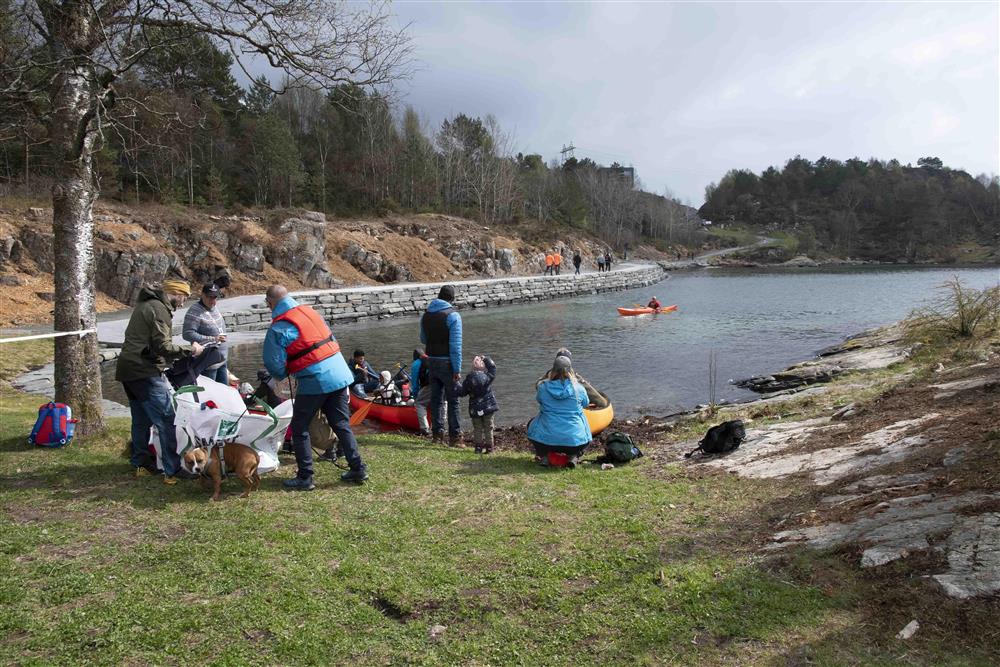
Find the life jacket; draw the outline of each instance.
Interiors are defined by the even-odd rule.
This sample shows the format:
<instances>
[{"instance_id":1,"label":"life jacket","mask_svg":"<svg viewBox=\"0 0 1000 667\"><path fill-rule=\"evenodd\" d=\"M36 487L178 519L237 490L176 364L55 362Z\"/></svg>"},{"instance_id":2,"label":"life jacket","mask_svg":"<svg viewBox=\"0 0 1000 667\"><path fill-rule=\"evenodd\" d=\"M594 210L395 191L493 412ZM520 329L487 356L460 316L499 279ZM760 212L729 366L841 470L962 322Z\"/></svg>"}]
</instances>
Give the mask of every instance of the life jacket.
<instances>
[{"instance_id":1,"label":"life jacket","mask_svg":"<svg viewBox=\"0 0 1000 667\"><path fill-rule=\"evenodd\" d=\"M554 263L554 257L550 254L546 254L545 258L545 262L546 266L552 266Z\"/></svg>"},{"instance_id":2,"label":"life jacket","mask_svg":"<svg viewBox=\"0 0 1000 667\"><path fill-rule=\"evenodd\" d=\"M294 374L312 365L335 355L340 351L340 347L323 318L313 309L306 305L299 305L274 318L272 323L283 321L289 322L298 330L299 336L286 349L287 356L286 367L287 373Z\"/></svg>"},{"instance_id":3,"label":"life jacket","mask_svg":"<svg viewBox=\"0 0 1000 667\"><path fill-rule=\"evenodd\" d=\"M455 309L449 308L432 313L426 311L422 318L422 326L426 336L425 352L428 356L439 357L450 357L450 333L447 323L448 318ZM426 364L425 360L422 365Z\"/></svg>"},{"instance_id":4,"label":"life jacket","mask_svg":"<svg viewBox=\"0 0 1000 667\"><path fill-rule=\"evenodd\" d=\"M558 266L561 265L562 255L557 253L553 257L553 261L554 265Z\"/></svg>"}]
</instances>

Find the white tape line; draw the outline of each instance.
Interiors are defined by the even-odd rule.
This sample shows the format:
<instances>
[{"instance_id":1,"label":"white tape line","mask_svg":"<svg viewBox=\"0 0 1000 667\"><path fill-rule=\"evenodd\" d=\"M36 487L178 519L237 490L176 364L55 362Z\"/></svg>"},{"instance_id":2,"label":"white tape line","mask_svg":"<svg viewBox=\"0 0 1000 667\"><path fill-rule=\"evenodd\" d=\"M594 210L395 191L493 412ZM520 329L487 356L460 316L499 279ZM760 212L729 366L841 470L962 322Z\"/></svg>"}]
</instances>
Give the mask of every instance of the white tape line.
<instances>
[{"instance_id":1,"label":"white tape line","mask_svg":"<svg viewBox=\"0 0 1000 667\"><path fill-rule=\"evenodd\" d=\"M81 337L90 333L96 333L96 329L89 329L85 330L81 330L68 332L55 332L51 333L17 337L11 338L0 338L0 343L18 342L23 341L51 338L66 336L77 335Z\"/></svg>"}]
</instances>

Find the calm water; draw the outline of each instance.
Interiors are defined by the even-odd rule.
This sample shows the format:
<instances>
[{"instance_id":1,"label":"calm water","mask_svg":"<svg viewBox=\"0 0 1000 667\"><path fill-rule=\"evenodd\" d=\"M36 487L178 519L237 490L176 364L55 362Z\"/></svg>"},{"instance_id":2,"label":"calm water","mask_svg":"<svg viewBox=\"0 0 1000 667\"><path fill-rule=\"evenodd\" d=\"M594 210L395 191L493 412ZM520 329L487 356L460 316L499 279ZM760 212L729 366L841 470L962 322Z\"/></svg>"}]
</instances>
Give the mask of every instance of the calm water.
<instances>
[{"instance_id":1,"label":"calm water","mask_svg":"<svg viewBox=\"0 0 1000 667\"><path fill-rule=\"evenodd\" d=\"M468 367L474 354L490 354L499 365L495 388L501 407L498 424L523 422L535 414L534 381L550 366L556 349L564 345L572 351L575 368L612 399L618 415L644 413L663 414L708 401L708 354L716 352L718 371L717 398L735 401L753 395L728 383L732 379L776 371L864 329L898 320L935 295L935 288L956 273L968 286L983 287L1000 282L1000 269L853 268L840 270L710 270L672 275L669 280L648 288L528 305L463 312L465 362ZM361 346L376 369L389 368L398 362L411 363L413 345L420 343L417 318L340 325L333 330L346 353ZM240 377L253 379L260 364L260 344L240 346L231 352L231 366ZM653 316L619 317L615 306L645 303L653 294L666 304L679 304L679 312ZM110 370L104 374L109 399L123 398Z\"/></svg>"}]
</instances>

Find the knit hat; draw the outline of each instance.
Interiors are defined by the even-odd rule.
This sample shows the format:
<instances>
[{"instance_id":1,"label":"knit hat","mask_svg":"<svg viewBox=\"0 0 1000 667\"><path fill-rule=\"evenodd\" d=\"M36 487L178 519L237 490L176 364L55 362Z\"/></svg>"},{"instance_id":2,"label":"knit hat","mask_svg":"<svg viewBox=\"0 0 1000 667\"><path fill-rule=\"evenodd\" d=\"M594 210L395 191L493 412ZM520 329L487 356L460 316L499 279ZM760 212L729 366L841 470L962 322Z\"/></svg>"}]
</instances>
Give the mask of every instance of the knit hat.
<instances>
[{"instance_id":1,"label":"knit hat","mask_svg":"<svg viewBox=\"0 0 1000 667\"><path fill-rule=\"evenodd\" d=\"M450 303L454 301L455 295L455 288L451 285L445 285L440 288L437 298L446 301Z\"/></svg>"},{"instance_id":2,"label":"knit hat","mask_svg":"<svg viewBox=\"0 0 1000 667\"><path fill-rule=\"evenodd\" d=\"M571 362L569 358L565 356L557 356L554 362L553 367L554 370L572 370Z\"/></svg>"},{"instance_id":3,"label":"knit hat","mask_svg":"<svg viewBox=\"0 0 1000 667\"><path fill-rule=\"evenodd\" d=\"M485 362L482 356L477 356L474 357L472 364L473 370L483 372L486 370Z\"/></svg>"},{"instance_id":4,"label":"knit hat","mask_svg":"<svg viewBox=\"0 0 1000 667\"><path fill-rule=\"evenodd\" d=\"M185 296L190 296L191 290L189 283L185 281L176 279L165 279L162 284L162 288L164 292L179 294L183 294Z\"/></svg>"},{"instance_id":5,"label":"knit hat","mask_svg":"<svg viewBox=\"0 0 1000 667\"><path fill-rule=\"evenodd\" d=\"M572 359L572 354L568 348L563 347L558 349L556 353L556 357L564 357L568 359Z\"/></svg>"}]
</instances>

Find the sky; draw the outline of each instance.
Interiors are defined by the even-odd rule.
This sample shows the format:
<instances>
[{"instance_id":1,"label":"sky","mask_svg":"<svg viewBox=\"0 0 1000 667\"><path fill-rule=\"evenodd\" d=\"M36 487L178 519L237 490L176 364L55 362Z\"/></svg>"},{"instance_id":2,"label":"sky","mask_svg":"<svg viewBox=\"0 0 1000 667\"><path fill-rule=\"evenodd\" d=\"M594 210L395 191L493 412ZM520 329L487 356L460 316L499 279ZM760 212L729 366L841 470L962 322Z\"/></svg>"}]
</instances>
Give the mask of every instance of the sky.
<instances>
[{"instance_id":1,"label":"sky","mask_svg":"<svg viewBox=\"0 0 1000 667\"><path fill-rule=\"evenodd\" d=\"M971 173L1000 173L1000 2L832 2L547 3L411 2L397 0L392 8L400 25L409 23L418 69L397 88L403 103L414 106L430 130L458 112L480 117L491 113L513 137L514 152L541 153L548 162L572 142L576 157L635 166L645 190L670 194L696 207L703 203L705 186L737 167L759 171L798 155L808 158L896 158L905 164L930 154Z\"/></svg>"}]
</instances>

